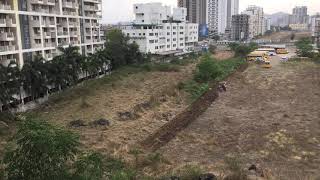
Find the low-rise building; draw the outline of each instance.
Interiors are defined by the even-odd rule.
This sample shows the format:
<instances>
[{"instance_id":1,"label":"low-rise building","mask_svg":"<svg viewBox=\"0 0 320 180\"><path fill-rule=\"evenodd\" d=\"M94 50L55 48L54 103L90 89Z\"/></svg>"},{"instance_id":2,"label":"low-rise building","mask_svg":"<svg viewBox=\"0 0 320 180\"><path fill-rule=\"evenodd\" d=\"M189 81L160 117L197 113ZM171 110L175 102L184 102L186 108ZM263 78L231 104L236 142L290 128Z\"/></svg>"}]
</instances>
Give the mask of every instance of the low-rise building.
<instances>
[{"instance_id":1,"label":"low-rise building","mask_svg":"<svg viewBox=\"0 0 320 180\"><path fill-rule=\"evenodd\" d=\"M131 24L125 25L121 27L123 33L130 37L130 41L138 44L141 52L145 53L160 54L165 52L184 51L192 50L198 41L198 24L194 23L190 23L186 22L187 12L186 8L174 8L172 13L170 6L164 6L160 3L146 3L144 4L135 4L134 6L135 20Z\"/></svg>"},{"instance_id":2,"label":"low-rise building","mask_svg":"<svg viewBox=\"0 0 320 180\"><path fill-rule=\"evenodd\" d=\"M294 31L307 31L309 28L308 24L289 24L289 27Z\"/></svg>"},{"instance_id":3,"label":"low-rise building","mask_svg":"<svg viewBox=\"0 0 320 180\"><path fill-rule=\"evenodd\" d=\"M311 26L312 36L316 44L317 43L319 46L320 44L320 14L317 15L312 17L311 20Z\"/></svg>"}]
</instances>

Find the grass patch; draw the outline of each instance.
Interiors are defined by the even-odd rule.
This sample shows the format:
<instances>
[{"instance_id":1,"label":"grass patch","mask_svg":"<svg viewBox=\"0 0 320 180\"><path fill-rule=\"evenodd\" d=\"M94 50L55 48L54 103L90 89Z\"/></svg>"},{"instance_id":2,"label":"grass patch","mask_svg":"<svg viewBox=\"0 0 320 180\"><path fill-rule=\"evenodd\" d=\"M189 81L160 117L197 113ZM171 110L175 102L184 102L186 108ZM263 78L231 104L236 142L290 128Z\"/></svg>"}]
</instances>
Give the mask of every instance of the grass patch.
<instances>
[{"instance_id":1,"label":"grass patch","mask_svg":"<svg viewBox=\"0 0 320 180\"><path fill-rule=\"evenodd\" d=\"M210 54L207 54L202 57L200 62L197 66L197 70L195 74L193 80L188 81L179 83L177 88L181 90L182 89L183 89L191 95L191 100L193 101L197 99L203 95L203 94L209 90L209 85L211 82L220 81L224 79L233 72L241 65L246 63L245 59L241 58L231 58L226 60L220 61L215 60Z\"/></svg>"}]
</instances>

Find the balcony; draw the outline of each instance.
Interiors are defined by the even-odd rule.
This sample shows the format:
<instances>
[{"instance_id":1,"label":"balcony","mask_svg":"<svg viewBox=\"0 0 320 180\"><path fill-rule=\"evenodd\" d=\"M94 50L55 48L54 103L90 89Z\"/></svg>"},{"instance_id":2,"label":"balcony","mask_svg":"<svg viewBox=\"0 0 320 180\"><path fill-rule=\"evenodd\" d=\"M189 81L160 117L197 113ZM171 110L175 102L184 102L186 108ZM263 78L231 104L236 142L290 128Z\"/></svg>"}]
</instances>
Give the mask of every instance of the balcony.
<instances>
[{"instance_id":1,"label":"balcony","mask_svg":"<svg viewBox=\"0 0 320 180\"><path fill-rule=\"evenodd\" d=\"M84 2L98 3L101 3L103 1L101 0L84 0Z\"/></svg>"},{"instance_id":2,"label":"balcony","mask_svg":"<svg viewBox=\"0 0 320 180\"><path fill-rule=\"evenodd\" d=\"M30 20L30 25L33 27L40 27L40 21L38 20Z\"/></svg>"},{"instance_id":3,"label":"balcony","mask_svg":"<svg viewBox=\"0 0 320 180\"><path fill-rule=\"evenodd\" d=\"M12 10L11 5L4 4L0 4L0 10Z\"/></svg>"},{"instance_id":4,"label":"balcony","mask_svg":"<svg viewBox=\"0 0 320 180\"><path fill-rule=\"evenodd\" d=\"M78 36L78 32L76 31L70 31L70 36L73 37L77 37Z\"/></svg>"},{"instance_id":5,"label":"balcony","mask_svg":"<svg viewBox=\"0 0 320 180\"><path fill-rule=\"evenodd\" d=\"M68 36L68 31L58 31L57 35L58 33L58 36Z\"/></svg>"},{"instance_id":6,"label":"balcony","mask_svg":"<svg viewBox=\"0 0 320 180\"><path fill-rule=\"evenodd\" d=\"M0 33L0 41L14 41L14 33L12 32L4 32Z\"/></svg>"},{"instance_id":7,"label":"balcony","mask_svg":"<svg viewBox=\"0 0 320 180\"><path fill-rule=\"evenodd\" d=\"M84 5L84 10L87 11L91 11L95 12L99 11L99 7L96 5L92 6L88 5Z\"/></svg>"},{"instance_id":8,"label":"balcony","mask_svg":"<svg viewBox=\"0 0 320 180\"><path fill-rule=\"evenodd\" d=\"M68 45L68 42L66 41L60 41L59 43L58 41L58 46L63 46Z\"/></svg>"},{"instance_id":9,"label":"balcony","mask_svg":"<svg viewBox=\"0 0 320 180\"><path fill-rule=\"evenodd\" d=\"M79 41L70 41L71 46L72 45L75 45L80 44Z\"/></svg>"},{"instance_id":10,"label":"balcony","mask_svg":"<svg viewBox=\"0 0 320 180\"><path fill-rule=\"evenodd\" d=\"M63 11L63 14L66 15L74 16L78 16L78 13L74 11Z\"/></svg>"},{"instance_id":11,"label":"balcony","mask_svg":"<svg viewBox=\"0 0 320 180\"><path fill-rule=\"evenodd\" d=\"M55 47L57 45L54 43L50 42L46 42L45 44L44 42L44 47Z\"/></svg>"},{"instance_id":12,"label":"balcony","mask_svg":"<svg viewBox=\"0 0 320 180\"><path fill-rule=\"evenodd\" d=\"M10 45L6 46L0 46L0 52L6 52L15 51L16 49L17 48L13 45Z\"/></svg>"},{"instance_id":13,"label":"balcony","mask_svg":"<svg viewBox=\"0 0 320 180\"><path fill-rule=\"evenodd\" d=\"M33 4L39 4L43 5L44 4L44 0L30 0L30 3Z\"/></svg>"},{"instance_id":14,"label":"balcony","mask_svg":"<svg viewBox=\"0 0 320 180\"><path fill-rule=\"evenodd\" d=\"M52 60L53 58L53 54L51 53L47 53L49 54L45 54L44 57L46 60Z\"/></svg>"},{"instance_id":15,"label":"balcony","mask_svg":"<svg viewBox=\"0 0 320 180\"><path fill-rule=\"evenodd\" d=\"M55 38L56 36L55 32L44 32L43 36L44 34L44 38L49 39L51 38Z\"/></svg>"},{"instance_id":16,"label":"balcony","mask_svg":"<svg viewBox=\"0 0 320 180\"><path fill-rule=\"evenodd\" d=\"M62 2L63 8L77 9L79 7L78 3L72 2L64 1Z\"/></svg>"},{"instance_id":17,"label":"balcony","mask_svg":"<svg viewBox=\"0 0 320 180\"><path fill-rule=\"evenodd\" d=\"M16 24L13 20L13 19L6 17L8 18L2 19L0 19L0 27L12 27L16 26Z\"/></svg>"},{"instance_id":18,"label":"balcony","mask_svg":"<svg viewBox=\"0 0 320 180\"><path fill-rule=\"evenodd\" d=\"M55 6L55 0L43 0L44 2L44 4L52 6Z\"/></svg>"},{"instance_id":19,"label":"balcony","mask_svg":"<svg viewBox=\"0 0 320 180\"><path fill-rule=\"evenodd\" d=\"M69 21L69 27L74 27L78 26L78 23L77 22Z\"/></svg>"},{"instance_id":20,"label":"balcony","mask_svg":"<svg viewBox=\"0 0 320 180\"><path fill-rule=\"evenodd\" d=\"M55 27L55 22L53 21L43 21L42 25L46 27Z\"/></svg>"}]
</instances>

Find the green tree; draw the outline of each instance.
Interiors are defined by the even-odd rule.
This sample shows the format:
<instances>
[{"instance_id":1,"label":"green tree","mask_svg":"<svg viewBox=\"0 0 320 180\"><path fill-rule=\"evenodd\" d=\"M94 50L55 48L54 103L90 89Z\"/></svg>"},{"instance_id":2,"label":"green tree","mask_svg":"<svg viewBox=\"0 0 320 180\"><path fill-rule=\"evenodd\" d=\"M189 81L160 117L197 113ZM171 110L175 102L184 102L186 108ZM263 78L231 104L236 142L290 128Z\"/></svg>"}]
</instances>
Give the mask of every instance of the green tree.
<instances>
[{"instance_id":1,"label":"green tree","mask_svg":"<svg viewBox=\"0 0 320 180\"><path fill-rule=\"evenodd\" d=\"M197 66L197 71L195 75L195 80L199 82L207 82L213 80L214 80L222 73L220 68L216 60L212 59L209 54L208 54L203 57L202 57L201 61Z\"/></svg>"},{"instance_id":2,"label":"green tree","mask_svg":"<svg viewBox=\"0 0 320 180\"><path fill-rule=\"evenodd\" d=\"M0 102L4 105L8 107L8 104L13 101L17 101L16 100L13 96L15 95L19 95L20 91L20 72L18 66L15 62L10 62L8 66L2 66L4 65L0 64Z\"/></svg>"},{"instance_id":3,"label":"green tree","mask_svg":"<svg viewBox=\"0 0 320 180\"><path fill-rule=\"evenodd\" d=\"M313 49L311 39L307 38L303 38L301 39L295 43L295 44L297 48L297 52L298 56L303 57L312 57L313 55L312 51Z\"/></svg>"},{"instance_id":4,"label":"green tree","mask_svg":"<svg viewBox=\"0 0 320 180\"><path fill-rule=\"evenodd\" d=\"M44 95L47 93L48 87L47 70L48 70L45 64L45 60L41 57L37 55L33 61L26 61L21 71L21 78L23 89L34 98L38 98L40 95Z\"/></svg>"},{"instance_id":5,"label":"green tree","mask_svg":"<svg viewBox=\"0 0 320 180\"><path fill-rule=\"evenodd\" d=\"M66 179L68 168L67 163L74 159L79 147L79 140L78 136L70 132L45 122L45 121L33 119L29 119L20 124L16 137L16 147L5 154L4 162L6 166L6 170L8 178L14 180L19 180L23 179L27 180L62 179Z\"/></svg>"},{"instance_id":6,"label":"green tree","mask_svg":"<svg viewBox=\"0 0 320 180\"><path fill-rule=\"evenodd\" d=\"M113 29L106 34L106 41L105 50L109 57L110 57L112 68L117 68L119 67L127 64L126 57L127 57L127 53L126 53L128 49L127 45L128 45L129 38L123 34L121 30L115 29Z\"/></svg>"},{"instance_id":7,"label":"green tree","mask_svg":"<svg viewBox=\"0 0 320 180\"><path fill-rule=\"evenodd\" d=\"M233 51L235 52L235 56L238 57L244 57L250 53L251 52L258 48L258 45L255 43L243 44L235 43L231 43L230 45L229 43L229 48Z\"/></svg>"}]
</instances>

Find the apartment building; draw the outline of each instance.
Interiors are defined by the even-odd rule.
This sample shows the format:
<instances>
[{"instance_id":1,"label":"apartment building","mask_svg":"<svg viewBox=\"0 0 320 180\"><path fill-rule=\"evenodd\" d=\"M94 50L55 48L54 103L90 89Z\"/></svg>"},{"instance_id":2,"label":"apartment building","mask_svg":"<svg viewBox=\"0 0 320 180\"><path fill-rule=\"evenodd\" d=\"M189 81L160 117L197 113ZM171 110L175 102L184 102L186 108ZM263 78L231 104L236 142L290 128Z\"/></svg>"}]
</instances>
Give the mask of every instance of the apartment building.
<instances>
[{"instance_id":1,"label":"apartment building","mask_svg":"<svg viewBox=\"0 0 320 180\"><path fill-rule=\"evenodd\" d=\"M294 9L293 7L291 19L290 22L290 24L308 24L309 18L308 14L308 10L307 6L296 6Z\"/></svg>"},{"instance_id":2,"label":"apartment building","mask_svg":"<svg viewBox=\"0 0 320 180\"><path fill-rule=\"evenodd\" d=\"M10 61L16 61L21 68L24 62L32 59L35 55L40 55L49 60L59 53L57 47L65 47L72 45L80 47L81 53L86 54L92 53L97 49L103 47L104 34L100 31L101 9L101 0L0 0L0 63L7 66Z\"/></svg>"},{"instance_id":3,"label":"apartment building","mask_svg":"<svg viewBox=\"0 0 320 180\"><path fill-rule=\"evenodd\" d=\"M160 3L146 3L144 4L135 4L133 7L135 16L135 20L131 23L121 27L123 33L129 36L131 42L135 42L139 45L140 51L144 53L161 54L168 52L172 52L185 51L192 50L198 41L198 24L194 23L190 23L186 21L187 15L187 8L174 8L172 13L171 11L171 7L167 6L164 6Z\"/></svg>"},{"instance_id":4,"label":"apartment building","mask_svg":"<svg viewBox=\"0 0 320 180\"><path fill-rule=\"evenodd\" d=\"M253 27L253 34L254 38L256 36L262 35L264 34L266 30L265 25L265 20L263 8L256 6L250 6L241 14L245 14L250 15L251 21L252 19Z\"/></svg>"},{"instance_id":5,"label":"apartment building","mask_svg":"<svg viewBox=\"0 0 320 180\"><path fill-rule=\"evenodd\" d=\"M245 41L249 40L253 38L253 25L251 16L246 14L242 14L238 15L233 15L232 17L231 34L232 40L237 41Z\"/></svg>"},{"instance_id":6,"label":"apartment building","mask_svg":"<svg viewBox=\"0 0 320 180\"><path fill-rule=\"evenodd\" d=\"M320 14L316 15L311 18L311 26L312 36L314 40L315 43L319 45L320 45Z\"/></svg>"},{"instance_id":7,"label":"apartment building","mask_svg":"<svg viewBox=\"0 0 320 180\"><path fill-rule=\"evenodd\" d=\"M182 7L187 9L187 21L191 22L192 23L196 23L200 25L205 24L207 24L208 15L207 12L207 1L209 0L178 0L178 7Z\"/></svg>"}]
</instances>

